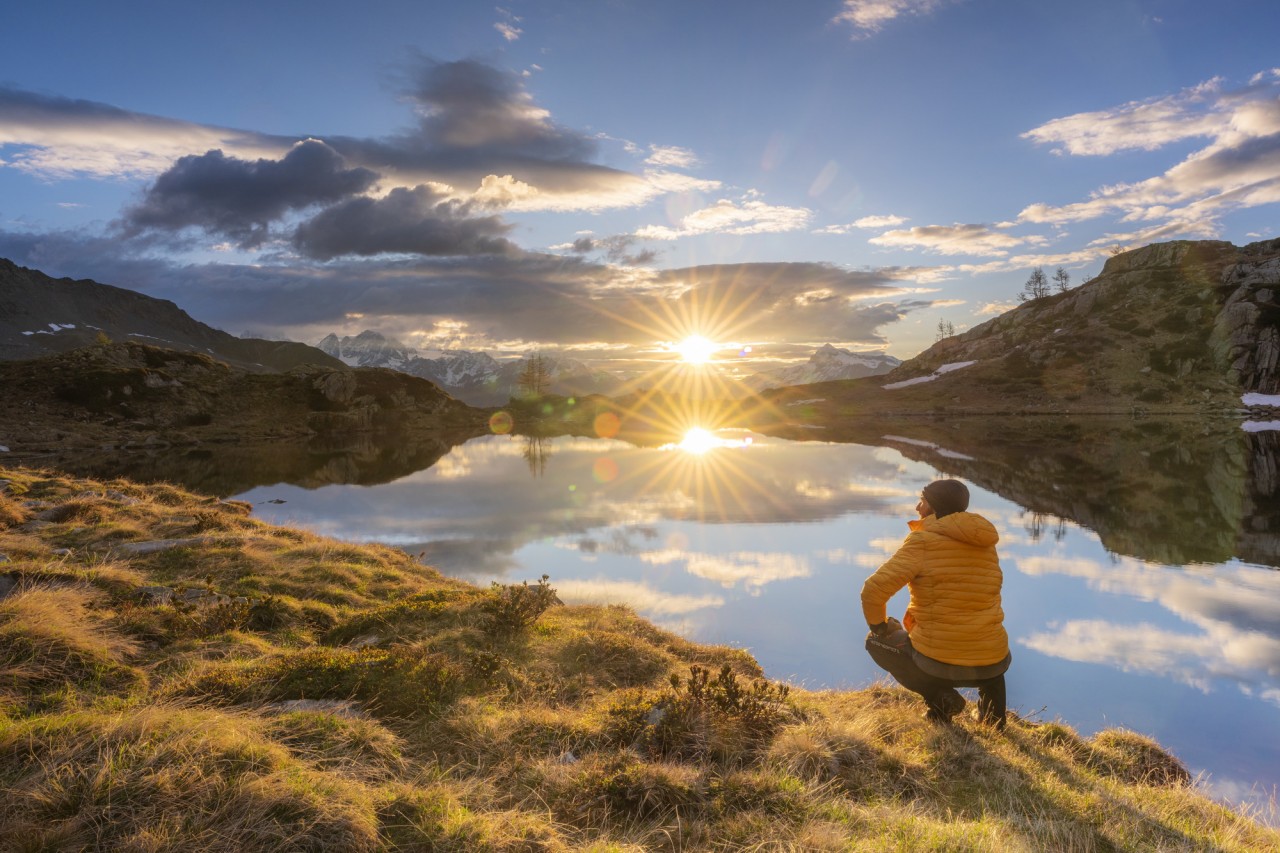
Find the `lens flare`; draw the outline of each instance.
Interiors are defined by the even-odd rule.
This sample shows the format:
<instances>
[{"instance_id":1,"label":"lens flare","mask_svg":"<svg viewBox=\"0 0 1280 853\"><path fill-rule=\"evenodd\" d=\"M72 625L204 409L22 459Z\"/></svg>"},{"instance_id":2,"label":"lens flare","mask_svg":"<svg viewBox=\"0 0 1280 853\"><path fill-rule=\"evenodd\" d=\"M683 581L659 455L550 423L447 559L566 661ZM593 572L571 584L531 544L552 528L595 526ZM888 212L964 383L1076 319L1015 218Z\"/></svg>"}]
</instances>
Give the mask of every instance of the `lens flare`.
<instances>
[{"instance_id":1,"label":"lens flare","mask_svg":"<svg viewBox=\"0 0 1280 853\"><path fill-rule=\"evenodd\" d=\"M601 457L596 460L593 466L593 476L596 482L603 484L610 482L617 478L619 471L618 463L610 457Z\"/></svg>"},{"instance_id":2,"label":"lens flare","mask_svg":"<svg viewBox=\"0 0 1280 853\"><path fill-rule=\"evenodd\" d=\"M620 430L621 425L621 421L617 414L613 412L606 411L599 414L594 418L593 427L596 435L601 438L613 438L617 436Z\"/></svg>"},{"instance_id":3,"label":"lens flare","mask_svg":"<svg viewBox=\"0 0 1280 853\"><path fill-rule=\"evenodd\" d=\"M503 435L510 433L514 424L512 416L508 412L500 411L493 414L489 420L489 428L494 434Z\"/></svg>"}]
</instances>

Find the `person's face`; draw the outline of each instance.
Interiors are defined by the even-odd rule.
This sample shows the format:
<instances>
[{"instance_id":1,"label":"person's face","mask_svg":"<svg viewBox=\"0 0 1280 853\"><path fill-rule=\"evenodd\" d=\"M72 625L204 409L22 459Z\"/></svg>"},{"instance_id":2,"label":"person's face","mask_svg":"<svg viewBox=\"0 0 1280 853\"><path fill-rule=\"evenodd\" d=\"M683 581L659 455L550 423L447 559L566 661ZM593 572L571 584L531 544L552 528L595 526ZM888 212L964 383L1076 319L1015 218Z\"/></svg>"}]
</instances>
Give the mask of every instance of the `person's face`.
<instances>
[{"instance_id":1,"label":"person's face","mask_svg":"<svg viewBox=\"0 0 1280 853\"><path fill-rule=\"evenodd\" d=\"M915 508L920 518L924 518L930 515L934 514L934 510L925 497L921 495L920 499Z\"/></svg>"}]
</instances>

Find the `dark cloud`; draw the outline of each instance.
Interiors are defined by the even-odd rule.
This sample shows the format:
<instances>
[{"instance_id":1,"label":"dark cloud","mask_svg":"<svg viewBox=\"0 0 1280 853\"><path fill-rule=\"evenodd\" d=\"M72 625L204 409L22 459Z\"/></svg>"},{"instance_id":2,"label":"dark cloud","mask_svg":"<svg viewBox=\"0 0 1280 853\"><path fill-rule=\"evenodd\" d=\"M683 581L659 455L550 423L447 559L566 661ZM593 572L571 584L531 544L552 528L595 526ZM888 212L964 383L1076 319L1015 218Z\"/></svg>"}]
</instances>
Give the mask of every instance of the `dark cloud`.
<instances>
[{"instance_id":1,"label":"dark cloud","mask_svg":"<svg viewBox=\"0 0 1280 853\"><path fill-rule=\"evenodd\" d=\"M146 190L141 201L125 210L120 224L127 236L150 230L174 231L194 226L231 239L245 247L260 245L267 236L270 225L288 212L344 199L370 188L378 176L366 168L347 168L340 154L320 141L309 140L299 143L282 160L245 160L226 156L220 149L181 158Z\"/></svg>"},{"instance_id":2,"label":"dark cloud","mask_svg":"<svg viewBox=\"0 0 1280 853\"><path fill-rule=\"evenodd\" d=\"M298 227L293 238L293 245L305 256L326 261L340 255L370 256L385 253L408 253L428 256L494 254L518 254L520 249L504 237L512 228L496 216L467 218L468 206L444 199L424 185L413 189L396 188L383 198L360 197L347 200L326 209Z\"/></svg>"},{"instance_id":3,"label":"dark cloud","mask_svg":"<svg viewBox=\"0 0 1280 853\"><path fill-rule=\"evenodd\" d=\"M608 261L633 266L643 266L653 263L660 254L652 249L643 249L633 253L632 248L637 241L635 235L621 234L601 238L581 237L572 242L571 249L574 253L582 255L600 251Z\"/></svg>"},{"instance_id":4,"label":"dark cloud","mask_svg":"<svg viewBox=\"0 0 1280 853\"><path fill-rule=\"evenodd\" d=\"M328 143L351 159L382 173L398 176L400 183L439 180L465 190L475 189L487 176L509 176L541 193L620 192L641 187L643 181L634 175L590 162L599 147L592 137L553 123L545 110L537 107L519 75L472 60L441 62L425 59L412 74L406 97L420 116L415 127L400 135L376 140L347 137L326 137Z\"/></svg>"},{"instance_id":5,"label":"dark cloud","mask_svg":"<svg viewBox=\"0 0 1280 853\"><path fill-rule=\"evenodd\" d=\"M895 295L914 269L844 270L827 264L805 263L713 265L661 271L624 269L579 258L532 253L400 259L338 259L325 264L181 265L127 255L122 247L73 235L25 235L0 232L0 255L55 275L87 277L172 300L197 319L236 333L248 327L280 337L309 340L346 325L350 314L364 314L361 324L405 337L442 321L467 323L468 333L498 341L518 339L559 346L597 342L646 346L696 330L727 333L724 339L751 341L829 341L883 345L880 329L918 307L920 303L896 301Z\"/></svg>"}]
</instances>

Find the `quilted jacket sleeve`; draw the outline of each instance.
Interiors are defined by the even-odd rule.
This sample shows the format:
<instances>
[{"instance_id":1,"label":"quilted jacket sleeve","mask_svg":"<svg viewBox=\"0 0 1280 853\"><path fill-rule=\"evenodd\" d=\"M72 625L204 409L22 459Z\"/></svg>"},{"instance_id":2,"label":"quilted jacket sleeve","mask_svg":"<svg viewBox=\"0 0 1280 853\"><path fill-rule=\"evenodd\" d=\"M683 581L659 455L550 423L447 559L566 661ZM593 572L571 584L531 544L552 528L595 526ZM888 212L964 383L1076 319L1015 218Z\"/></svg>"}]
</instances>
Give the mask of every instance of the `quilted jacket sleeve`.
<instances>
[{"instance_id":1,"label":"quilted jacket sleeve","mask_svg":"<svg viewBox=\"0 0 1280 853\"><path fill-rule=\"evenodd\" d=\"M910 582L919 572L923 563L924 544L922 535L912 532L897 552L864 582L861 594L863 612L869 626L886 621L886 604L891 597Z\"/></svg>"}]
</instances>

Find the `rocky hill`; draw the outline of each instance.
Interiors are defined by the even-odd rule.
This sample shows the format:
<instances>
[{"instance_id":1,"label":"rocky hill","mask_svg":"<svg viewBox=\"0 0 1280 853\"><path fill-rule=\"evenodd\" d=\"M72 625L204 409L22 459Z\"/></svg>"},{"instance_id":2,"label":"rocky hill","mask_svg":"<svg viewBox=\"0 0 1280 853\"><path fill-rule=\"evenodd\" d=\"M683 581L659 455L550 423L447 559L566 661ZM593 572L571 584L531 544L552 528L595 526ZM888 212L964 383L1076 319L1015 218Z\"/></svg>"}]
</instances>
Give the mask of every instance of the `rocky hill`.
<instances>
[{"instance_id":1,"label":"rocky hill","mask_svg":"<svg viewBox=\"0 0 1280 853\"><path fill-rule=\"evenodd\" d=\"M30 359L83 347L105 335L112 340L145 343L209 355L250 372L279 372L304 364L335 368L342 364L317 349L301 343L238 338L194 320L170 301L153 298L130 290L88 280L56 279L0 258L0 360Z\"/></svg>"},{"instance_id":2,"label":"rocky hill","mask_svg":"<svg viewBox=\"0 0 1280 853\"><path fill-rule=\"evenodd\" d=\"M944 339L883 377L781 390L770 398L782 411L804 399L805 417L817 421L861 413L1183 412L1239 409L1243 392L1275 394L1280 388L1280 239L1237 247L1221 241L1180 241L1152 245L1111 257L1098 277L1073 290L1033 300L964 333Z\"/></svg>"},{"instance_id":3,"label":"rocky hill","mask_svg":"<svg viewBox=\"0 0 1280 853\"><path fill-rule=\"evenodd\" d=\"M460 402L427 381L388 370L304 366L284 374L254 373L232 367L205 355L128 342L86 348L30 361L0 362L0 384L10 405L0 407L0 444L13 453L61 452L75 448L159 447L214 442L248 443L331 434L346 435L379 432L437 430L484 430L488 414Z\"/></svg>"}]
</instances>

